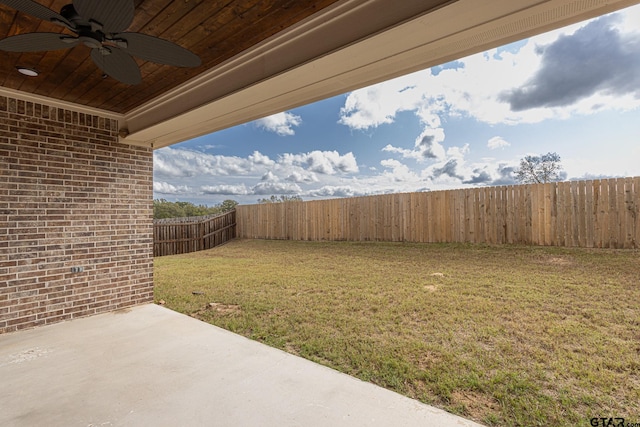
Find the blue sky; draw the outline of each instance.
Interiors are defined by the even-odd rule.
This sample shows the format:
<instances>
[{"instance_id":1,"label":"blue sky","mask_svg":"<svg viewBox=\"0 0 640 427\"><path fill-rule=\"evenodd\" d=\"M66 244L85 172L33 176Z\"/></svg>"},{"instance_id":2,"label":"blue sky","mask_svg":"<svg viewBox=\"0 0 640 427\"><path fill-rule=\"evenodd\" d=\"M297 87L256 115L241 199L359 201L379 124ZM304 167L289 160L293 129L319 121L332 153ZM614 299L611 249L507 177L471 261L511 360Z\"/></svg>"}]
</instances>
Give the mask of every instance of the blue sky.
<instances>
[{"instance_id":1,"label":"blue sky","mask_svg":"<svg viewBox=\"0 0 640 427\"><path fill-rule=\"evenodd\" d=\"M298 195L307 200L397 192L422 191L515 183L514 170L523 156L530 154L559 153L567 180L640 175L640 5L445 64L168 147L154 151L154 198L214 205L230 198L246 205L272 195Z\"/></svg>"}]
</instances>

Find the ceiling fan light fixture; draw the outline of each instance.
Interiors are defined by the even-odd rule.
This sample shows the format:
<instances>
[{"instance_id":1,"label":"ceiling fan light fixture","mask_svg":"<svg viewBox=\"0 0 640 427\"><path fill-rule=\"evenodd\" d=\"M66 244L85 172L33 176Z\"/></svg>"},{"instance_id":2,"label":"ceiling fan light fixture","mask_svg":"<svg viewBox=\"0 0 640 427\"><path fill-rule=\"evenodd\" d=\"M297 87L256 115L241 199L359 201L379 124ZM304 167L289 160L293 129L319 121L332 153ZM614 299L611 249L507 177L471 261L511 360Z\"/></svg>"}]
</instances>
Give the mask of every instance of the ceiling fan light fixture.
<instances>
[{"instance_id":1,"label":"ceiling fan light fixture","mask_svg":"<svg viewBox=\"0 0 640 427\"><path fill-rule=\"evenodd\" d=\"M36 69L27 67L20 66L16 66L17 71L22 74L26 76L32 77L36 77L40 74L39 73Z\"/></svg>"}]
</instances>

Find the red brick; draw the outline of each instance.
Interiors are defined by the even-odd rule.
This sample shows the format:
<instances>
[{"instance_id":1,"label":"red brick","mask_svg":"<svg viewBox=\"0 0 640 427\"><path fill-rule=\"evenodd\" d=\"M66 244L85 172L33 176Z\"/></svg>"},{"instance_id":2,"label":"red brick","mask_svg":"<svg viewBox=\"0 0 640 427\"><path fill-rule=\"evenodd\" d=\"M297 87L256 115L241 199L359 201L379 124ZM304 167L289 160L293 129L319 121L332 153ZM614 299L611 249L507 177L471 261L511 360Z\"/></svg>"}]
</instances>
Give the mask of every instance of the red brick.
<instances>
[{"instance_id":1,"label":"red brick","mask_svg":"<svg viewBox=\"0 0 640 427\"><path fill-rule=\"evenodd\" d=\"M152 301L153 295L152 258L152 149L118 144L116 120L6 97L0 97L0 219L0 257L0 306L0 334ZM71 266L83 266L83 273L71 273Z\"/></svg>"}]
</instances>

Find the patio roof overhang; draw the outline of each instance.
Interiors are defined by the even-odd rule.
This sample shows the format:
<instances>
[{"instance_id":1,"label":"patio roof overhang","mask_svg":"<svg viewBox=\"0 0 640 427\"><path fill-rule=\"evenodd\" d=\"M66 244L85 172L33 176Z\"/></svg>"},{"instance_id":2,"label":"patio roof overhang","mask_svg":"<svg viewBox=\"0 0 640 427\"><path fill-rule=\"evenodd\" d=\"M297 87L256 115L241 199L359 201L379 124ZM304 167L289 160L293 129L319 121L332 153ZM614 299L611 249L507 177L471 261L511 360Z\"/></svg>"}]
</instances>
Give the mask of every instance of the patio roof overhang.
<instances>
[{"instance_id":1,"label":"patio roof overhang","mask_svg":"<svg viewBox=\"0 0 640 427\"><path fill-rule=\"evenodd\" d=\"M0 92L66 108L100 114L117 119L121 125L121 142L157 148L163 147L415 71L440 64L550 30L637 4L640 0L407 0L324 0L309 3L308 7L319 11L309 14L284 28L220 62L209 61L200 72L176 84L176 80L161 76L155 84L156 91L151 99L133 98L139 93L151 93L145 88L129 87L131 107L123 111L105 102L101 105L82 97L72 102L60 90L47 93L25 84L2 84ZM137 3L137 9L151 10L160 1L147 0ZM272 26L286 26L273 17Z\"/></svg>"}]
</instances>

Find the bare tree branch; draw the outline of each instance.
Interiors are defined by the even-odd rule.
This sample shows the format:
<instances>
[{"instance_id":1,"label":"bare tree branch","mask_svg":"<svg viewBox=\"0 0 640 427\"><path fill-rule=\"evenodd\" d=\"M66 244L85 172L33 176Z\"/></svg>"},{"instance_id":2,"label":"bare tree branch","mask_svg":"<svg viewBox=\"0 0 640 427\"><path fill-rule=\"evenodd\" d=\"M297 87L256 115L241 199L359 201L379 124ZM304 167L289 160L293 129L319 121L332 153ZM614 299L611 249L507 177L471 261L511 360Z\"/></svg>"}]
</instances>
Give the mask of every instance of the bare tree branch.
<instances>
[{"instance_id":1,"label":"bare tree branch","mask_svg":"<svg viewBox=\"0 0 640 427\"><path fill-rule=\"evenodd\" d=\"M560 180L562 168L560 156L556 153L549 152L540 156L535 156L529 155L520 160L520 167L516 172L516 178L519 182L524 184L545 183Z\"/></svg>"}]
</instances>

